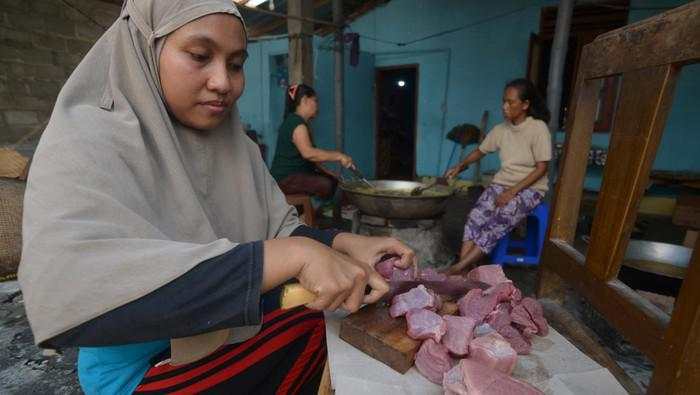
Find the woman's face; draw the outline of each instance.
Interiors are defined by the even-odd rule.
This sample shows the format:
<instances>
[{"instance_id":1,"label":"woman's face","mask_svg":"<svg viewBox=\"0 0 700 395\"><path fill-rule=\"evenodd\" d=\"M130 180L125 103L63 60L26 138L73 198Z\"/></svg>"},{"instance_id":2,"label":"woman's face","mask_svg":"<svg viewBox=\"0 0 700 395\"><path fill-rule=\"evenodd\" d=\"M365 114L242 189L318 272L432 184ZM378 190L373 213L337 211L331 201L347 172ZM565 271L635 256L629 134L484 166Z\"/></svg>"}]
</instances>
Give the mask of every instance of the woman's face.
<instances>
[{"instance_id":1,"label":"woman's face","mask_svg":"<svg viewBox=\"0 0 700 395\"><path fill-rule=\"evenodd\" d=\"M242 93L245 84L243 65L247 57L245 33L241 21L232 15L218 13L205 16L189 23L167 36L166 40L161 52L159 63L160 80L167 107L174 117L184 125L201 130L209 130L218 126L228 116L233 105Z\"/></svg>"},{"instance_id":2,"label":"woman's face","mask_svg":"<svg viewBox=\"0 0 700 395\"><path fill-rule=\"evenodd\" d=\"M513 87L509 87L504 91L502 109L504 118L512 122L523 120L527 115L527 111L529 107L529 101L521 101L518 89Z\"/></svg>"},{"instance_id":3,"label":"woman's face","mask_svg":"<svg viewBox=\"0 0 700 395\"><path fill-rule=\"evenodd\" d=\"M300 101L299 106L304 114L307 114L308 118L314 118L318 113L318 100L316 96L303 96Z\"/></svg>"}]
</instances>

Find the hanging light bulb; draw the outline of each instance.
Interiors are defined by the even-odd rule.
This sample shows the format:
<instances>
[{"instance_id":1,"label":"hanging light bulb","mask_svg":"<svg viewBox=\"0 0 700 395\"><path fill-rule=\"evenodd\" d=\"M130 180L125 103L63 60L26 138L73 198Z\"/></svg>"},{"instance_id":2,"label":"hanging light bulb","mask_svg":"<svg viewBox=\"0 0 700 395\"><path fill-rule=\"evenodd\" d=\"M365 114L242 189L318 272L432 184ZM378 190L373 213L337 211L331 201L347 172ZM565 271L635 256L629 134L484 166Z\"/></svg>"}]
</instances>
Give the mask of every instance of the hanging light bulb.
<instances>
[{"instance_id":1,"label":"hanging light bulb","mask_svg":"<svg viewBox=\"0 0 700 395\"><path fill-rule=\"evenodd\" d=\"M397 85L400 87L405 87L406 83L404 80L399 80L398 82L397 80Z\"/></svg>"}]
</instances>

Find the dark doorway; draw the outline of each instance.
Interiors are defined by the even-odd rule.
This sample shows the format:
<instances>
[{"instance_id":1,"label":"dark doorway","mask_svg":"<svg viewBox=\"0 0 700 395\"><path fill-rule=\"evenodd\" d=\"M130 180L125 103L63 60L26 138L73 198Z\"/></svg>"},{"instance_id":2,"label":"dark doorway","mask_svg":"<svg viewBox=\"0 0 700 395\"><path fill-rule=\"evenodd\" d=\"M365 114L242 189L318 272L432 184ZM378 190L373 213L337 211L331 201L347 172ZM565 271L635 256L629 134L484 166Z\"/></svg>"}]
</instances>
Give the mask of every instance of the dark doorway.
<instances>
[{"instance_id":1,"label":"dark doorway","mask_svg":"<svg viewBox=\"0 0 700 395\"><path fill-rule=\"evenodd\" d=\"M417 77L418 69L416 65L395 67L378 68L376 72L376 123L377 127L376 144L376 173L378 179L393 179L412 180L415 176L415 148L417 101Z\"/></svg>"}]
</instances>

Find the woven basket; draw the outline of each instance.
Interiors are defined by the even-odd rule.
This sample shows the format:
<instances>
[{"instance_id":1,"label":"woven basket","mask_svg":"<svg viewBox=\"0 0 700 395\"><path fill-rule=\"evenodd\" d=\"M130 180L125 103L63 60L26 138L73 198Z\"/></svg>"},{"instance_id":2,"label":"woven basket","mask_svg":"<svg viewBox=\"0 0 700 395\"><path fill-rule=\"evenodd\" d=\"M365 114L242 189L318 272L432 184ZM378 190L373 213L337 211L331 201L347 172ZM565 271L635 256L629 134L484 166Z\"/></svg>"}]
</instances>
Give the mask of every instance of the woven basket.
<instances>
[{"instance_id":1,"label":"woven basket","mask_svg":"<svg viewBox=\"0 0 700 395\"><path fill-rule=\"evenodd\" d=\"M10 179L0 178L0 280L5 279L13 278L16 274L20 259L21 253L21 238L22 216L23 199L25 188L25 182Z\"/></svg>"}]
</instances>

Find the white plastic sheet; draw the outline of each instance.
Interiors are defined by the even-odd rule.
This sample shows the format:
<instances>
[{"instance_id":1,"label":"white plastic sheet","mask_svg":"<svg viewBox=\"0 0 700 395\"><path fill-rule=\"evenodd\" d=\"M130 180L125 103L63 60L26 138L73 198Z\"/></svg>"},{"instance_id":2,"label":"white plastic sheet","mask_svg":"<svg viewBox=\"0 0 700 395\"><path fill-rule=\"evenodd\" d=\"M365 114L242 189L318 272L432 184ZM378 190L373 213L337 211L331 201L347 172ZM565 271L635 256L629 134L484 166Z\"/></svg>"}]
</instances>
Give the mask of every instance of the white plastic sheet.
<instances>
[{"instance_id":1,"label":"white plastic sheet","mask_svg":"<svg viewBox=\"0 0 700 395\"><path fill-rule=\"evenodd\" d=\"M621 395L627 393L610 372L585 355L551 327L549 335L543 338L534 337L531 355L519 356L513 376L528 382L547 394L566 395ZM342 340L338 337L340 322L345 313L326 313L328 351L332 385L337 395L350 394L354 395L369 394L373 395L386 393L411 395L426 394L443 394L442 388L428 381L413 368L403 375L365 354Z\"/></svg>"}]
</instances>

